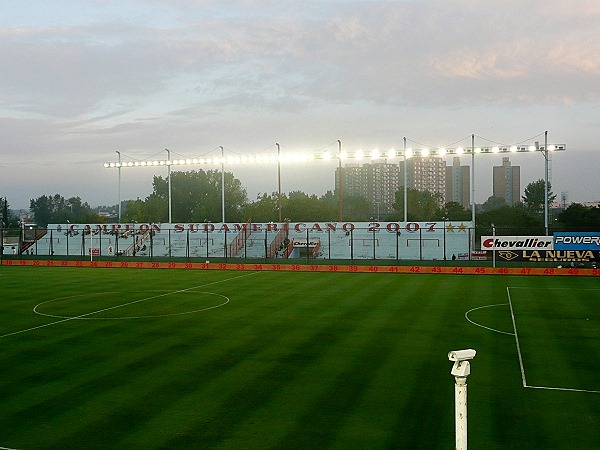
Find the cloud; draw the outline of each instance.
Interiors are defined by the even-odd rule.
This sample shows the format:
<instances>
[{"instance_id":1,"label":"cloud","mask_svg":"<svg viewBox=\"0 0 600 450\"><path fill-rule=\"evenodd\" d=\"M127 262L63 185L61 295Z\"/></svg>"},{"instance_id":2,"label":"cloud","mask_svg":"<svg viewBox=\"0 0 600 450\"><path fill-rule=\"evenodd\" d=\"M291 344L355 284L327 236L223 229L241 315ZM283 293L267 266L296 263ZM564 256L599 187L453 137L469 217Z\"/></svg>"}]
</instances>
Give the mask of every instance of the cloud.
<instances>
[{"instance_id":1,"label":"cloud","mask_svg":"<svg viewBox=\"0 0 600 450\"><path fill-rule=\"evenodd\" d=\"M141 155L171 147L187 154L201 147L262 148L278 138L310 147L341 138L350 145L397 145L403 135L428 135L442 142L474 131L524 135L547 126L585 139L585 146L597 139L591 122L600 99L600 26L600 3L595 0L567 2L560 0L434 0L378 1L356 0L176 0L167 2L156 0L27 1L0 17L0 120L6 140L3 151L13 165L13 154L22 159L87 161L111 158L117 149Z\"/></svg>"}]
</instances>

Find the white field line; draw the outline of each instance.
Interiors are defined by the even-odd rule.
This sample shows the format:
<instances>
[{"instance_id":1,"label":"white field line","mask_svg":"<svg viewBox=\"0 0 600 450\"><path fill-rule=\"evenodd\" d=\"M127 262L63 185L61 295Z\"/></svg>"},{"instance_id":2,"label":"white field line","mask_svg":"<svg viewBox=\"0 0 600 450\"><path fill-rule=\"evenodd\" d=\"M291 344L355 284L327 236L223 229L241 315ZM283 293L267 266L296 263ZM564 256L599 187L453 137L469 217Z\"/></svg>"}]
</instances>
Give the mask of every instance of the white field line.
<instances>
[{"instance_id":1,"label":"white field line","mask_svg":"<svg viewBox=\"0 0 600 450\"><path fill-rule=\"evenodd\" d=\"M527 388L534 389L547 390L568 391L573 392L594 393L600 393L600 390L589 390L583 389L567 388L555 387L533 386L526 386Z\"/></svg>"},{"instance_id":2,"label":"white field line","mask_svg":"<svg viewBox=\"0 0 600 450\"><path fill-rule=\"evenodd\" d=\"M477 307L470 310L465 313L465 317L467 321L476 326L495 332L502 334L504 334L514 336L514 333L499 330L479 324L479 323L475 322L468 317L469 313L481 309L499 306L505 306L509 304L507 303L501 303L503 304L498 304L488 305Z\"/></svg>"},{"instance_id":3,"label":"white field line","mask_svg":"<svg viewBox=\"0 0 600 450\"><path fill-rule=\"evenodd\" d=\"M525 374L520 345L516 325L515 317L513 308L511 300L509 287L507 287L507 291L508 301L510 309L513 326L518 356L520 367L522 378L523 387L527 387L526 377Z\"/></svg>"},{"instance_id":4,"label":"white field line","mask_svg":"<svg viewBox=\"0 0 600 450\"><path fill-rule=\"evenodd\" d=\"M261 272L251 272L251 273L240 275L238 276L201 285L165 293L145 298L106 308L77 316L71 317L41 325L5 334L0 336L0 339L3 338L55 325L69 321L84 318L88 316L111 310L145 301L191 290L225 282L244 277L256 274Z\"/></svg>"},{"instance_id":5,"label":"white field line","mask_svg":"<svg viewBox=\"0 0 600 450\"><path fill-rule=\"evenodd\" d=\"M556 387L536 386L527 385L524 368L518 336L516 327L516 323L510 295L510 289L515 289L515 287L511 288L507 287L507 294L509 302L513 324L514 329L515 333L514 334L516 342L523 383L523 388L546 390L587 393L600 393L600 390L591 390L571 388ZM555 289L569 289L567 288L552 288ZM584 289L587 290L600 290L600 289ZM530 288L524 287L519 287L524 289L528 289Z\"/></svg>"},{"instance_id":6,"label":"white field line","mask_svg":"<svg viewBox=\"0 0 600 450\"><path fill-rule=\"evenodd\" d=\"M217 305L204 308L176 313L153 315L117 317L81 317L63 316L43 313L38 311L38 307L48 303L69 298L82 297L88 296L87 294L83 294L60 298L43 302L37 305L33 308L33 312L39 315L58 319L77 318L77 320L122 320L143 319L174 316L192 314L218 308L229 303L230 299L226 296L214 292L194 291L187 291L188 293L203 294L215 296L223 298L225 301ZM120 294L120 292L108 292L104 293L98 293L92 295L101 295L109 293L116 294ZM169 292L165 295L170 295L174 293L163 289L163 292Z\"/></svg>"}]
</instances>

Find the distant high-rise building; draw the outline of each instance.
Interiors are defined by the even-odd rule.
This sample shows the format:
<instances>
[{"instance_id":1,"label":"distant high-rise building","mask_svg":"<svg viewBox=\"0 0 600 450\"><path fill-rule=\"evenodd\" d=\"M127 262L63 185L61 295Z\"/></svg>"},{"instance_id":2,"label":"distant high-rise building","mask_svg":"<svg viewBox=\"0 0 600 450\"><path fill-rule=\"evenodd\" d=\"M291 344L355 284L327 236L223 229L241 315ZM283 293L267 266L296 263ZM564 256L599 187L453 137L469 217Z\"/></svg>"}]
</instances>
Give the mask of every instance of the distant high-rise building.
<instances>
[{"instance_id":1,"label":"distant high-rise building","mask_svg":"<svg viewBox=\"0 0 600 450\"><path fill-rule=\"evenodd\" d=\"M372 214L388 214L394 212L393 205L395 201L395 194L399 187L398 165L394 164L390 164L383 162L377 162L360 165L356 164L348 164L343 167L342 172L342 191L352 194L360 195L367 199L371 204L373 208ZM338 167L335 172L335 183L336 189L339 185L340 168Z\"/></svg>"},{"instance_id":2,"label":"distant high-rise building","mask_svg":"<svg viewBox=\"0 0 600 450\"><path fill-rule=\"evenodd\" d=\"M437 157L418 157L416 158L411 158L407 160L407 187L422 191L428 191L432 193L440 194L443 203L446 196L446 167L444 159ZM399 182L400 186L404 186L404 167L405 161L400 161L399 166Z\"/></svg>"},{"instance_id":3,"label":"distant high-rise building","mask_svg":"<svg viewBox=\"0 0 600 450\"><path fill-rule=\"evenodd\" d=\"M520 166L511 166L511 164L508 157L502 157L502 166L493 166L493 195L504 199L508 205L513 205L520 202Z\"/></svg>"},{"instance_id":4,"label":"distant high-rise building","mask_svg":"<svg viewBox=\"0 0 600 450\"><path fill-rule=\"evenodd\" d=\"M460 157L454 157L452 166L446 166L446 177L445 202L457 202L466 209L470 208L470 166L460 166Z\"/></svg>"}]
</instances>

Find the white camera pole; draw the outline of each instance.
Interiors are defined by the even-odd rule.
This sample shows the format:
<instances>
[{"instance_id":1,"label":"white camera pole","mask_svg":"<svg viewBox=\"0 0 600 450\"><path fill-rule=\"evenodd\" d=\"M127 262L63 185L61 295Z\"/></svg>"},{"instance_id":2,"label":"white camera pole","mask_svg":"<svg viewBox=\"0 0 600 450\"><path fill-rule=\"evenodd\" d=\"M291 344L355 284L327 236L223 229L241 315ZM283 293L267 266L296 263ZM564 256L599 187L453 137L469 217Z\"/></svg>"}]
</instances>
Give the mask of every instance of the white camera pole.
<instances>
[{"instance_id":1,"label":"white camera pole","mask_svg":"<svg viewBox=\"0 0 600 450\"><path fill-rule=\"evenodd\" d=\"M455 378L455 445L457 450L467 450L467 378L470 373L470 365L469 360L473 359L477 352L473 349L450 351L448 357L450 361L455 361L451 373Z\"/></svg>"}]
</instances>

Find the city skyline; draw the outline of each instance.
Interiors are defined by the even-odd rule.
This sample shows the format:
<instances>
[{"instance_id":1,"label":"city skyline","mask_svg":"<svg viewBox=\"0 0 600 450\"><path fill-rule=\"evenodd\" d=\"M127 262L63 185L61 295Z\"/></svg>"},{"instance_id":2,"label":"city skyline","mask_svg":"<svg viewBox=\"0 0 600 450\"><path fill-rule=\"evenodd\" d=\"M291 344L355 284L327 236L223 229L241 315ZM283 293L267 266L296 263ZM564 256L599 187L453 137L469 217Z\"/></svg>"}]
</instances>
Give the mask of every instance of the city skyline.
<instances>
[{"instance_id":1,"label":"city skyline","mask_svg":"<svg viewBox=\"0 0 600 450\"><path fill-rule=\"evenodd\" d=\"M600 4L592 0L566 3L558 0L491 0L486 3L457 0L348 1L186 0L165 3L156 0L52 1L33 0L11 4L0 18L1 44L0 101L0 196L6 196L12 209L29 208L29 200L44 195L78 196L93 206L117 204L117 170L103 168L103 162L117 161L117 151L130 160L166 158L166 148L178 159L220 155L222 145L226 155L274 154L278 142L283 153L329 149L335 154L338 138L346 151L401 148L406 136L411 147L468 147L473 133L476 146L532 144L548 132L548 143L567 145L567 150L553 156L551 178L553 193L567 192L571 202L600 201L600 180L595 173L600 166L598 109L600 105ZM281 165L282 192L298 191L320 195L334 189L337 160ZM244 185L252 202L258 194L277 192L277 167L270 163L251 166L224 165ZM121 199L144 198L152 192L152 176L167 176L166 168L122 169ZM475 162L475 203L483 203L492 193L493 166L501 165L501 155L486 155ZM521 167L521 188L544 177L544 157L540 154L511 155L511 162ZM462 156L461 165L470 165L469 156Z\"/></svg>"}]
</instances>

